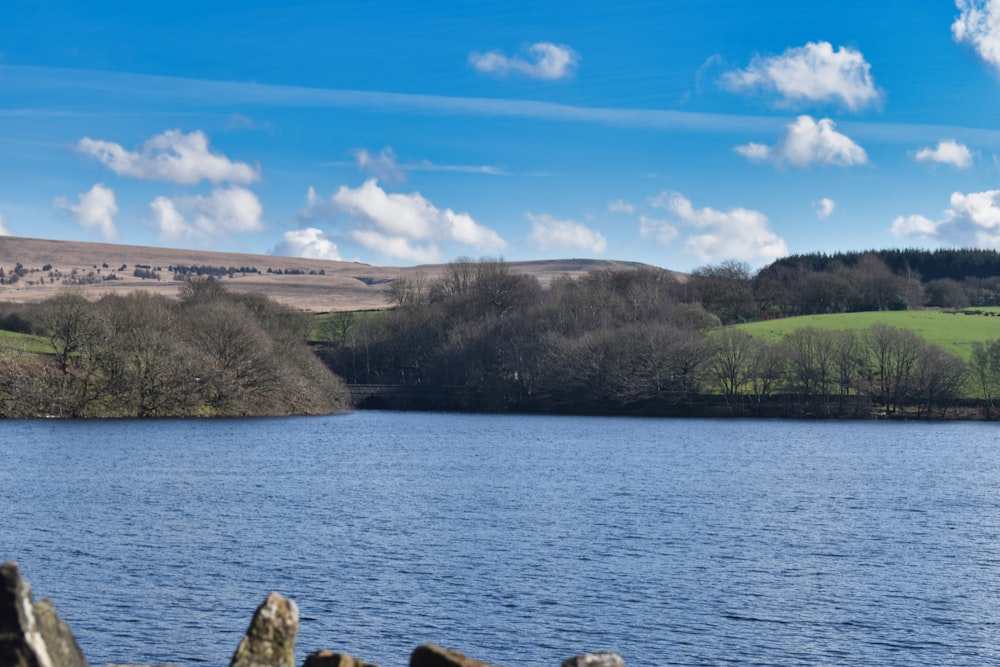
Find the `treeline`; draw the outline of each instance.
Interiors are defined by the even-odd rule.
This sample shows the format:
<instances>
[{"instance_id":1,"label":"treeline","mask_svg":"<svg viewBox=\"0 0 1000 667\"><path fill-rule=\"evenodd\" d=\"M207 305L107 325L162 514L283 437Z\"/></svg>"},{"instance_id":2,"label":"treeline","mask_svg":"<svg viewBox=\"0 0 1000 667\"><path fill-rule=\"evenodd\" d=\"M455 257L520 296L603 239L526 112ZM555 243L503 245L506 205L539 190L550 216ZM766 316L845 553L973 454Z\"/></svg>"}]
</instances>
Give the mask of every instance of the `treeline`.
<instances>
[{"instance_id":1,"label":"treeline","mask_svg":"<svg viewBox=\"0 0 1000 667\"><path fill-rule=\"evenodd\" d=\"M0 417L130 417L249 416L328 413L349 407L349 397L341 381L319 362L306 345L308 318L259 295L230 293L216 280L190 280L181 289L179 301L139 291L126 295L108 295L93 303L70 291L14 314L5 308L4 320L47 338L52 354L35 354L10 350L0 352Z\"/></svg>"},{"instance_id":2,"label":"treeline","mask_svg":"<svg viewBox=\"0 0 1000 667\"><path fill-rule=\"evenodd\" d=\"M985 306L1000 306L1000 252L982 249L888 249L862 252L818 253L794 255L778 260L751 277L747 271L741 276L752 285L755 312L753 317L763 317L872 310L894 310L925 307L962 308L972 305Z\"/></svg>"},{"instance_id":3,"label":"treeline","mask_svg":"<svg viewBox=\"0 0 1000 667\"><path fill-rule=\"evenodd\" d=\"M513 273L500 259L462 260L449 265L442 279L431 284L418 277L397 279L388 292L395 308L379 316L346 321L321 354L330 367L350 383L462 389L469 409L588 413L672 414L759 414L797 416L869 416L875 413L921 417L945 415L959 399L978 396L987 408L1000 396L1000 342L982 347L972 365L904 330L879 325L862 333L803 329L776 343L765 342L721 323L746 318L756 306L752 279L732 262L700 270L682 282L665 270L598 271L577 279L561 278L544 291L534 278Z\"/></svg>"}]
</instances>

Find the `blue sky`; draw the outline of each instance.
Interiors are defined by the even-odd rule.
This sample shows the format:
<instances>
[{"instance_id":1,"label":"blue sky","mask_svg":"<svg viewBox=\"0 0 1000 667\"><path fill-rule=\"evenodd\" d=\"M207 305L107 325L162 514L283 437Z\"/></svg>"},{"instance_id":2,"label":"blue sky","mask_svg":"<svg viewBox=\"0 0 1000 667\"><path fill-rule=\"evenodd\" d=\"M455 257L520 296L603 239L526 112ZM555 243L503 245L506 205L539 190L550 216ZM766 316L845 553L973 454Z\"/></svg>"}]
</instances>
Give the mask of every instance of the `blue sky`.
<instances>
[{"instance_id":1,"label":"blue sky","mask_svg":"<svg viewBox=\"0 0 1000 667\"><path fill-rule=\"evenodd\" d=\"M680 271L733 258L757 267L785 254L892 247L1000 247L1000 0L813 1L699 0L695 2L283 2L210 0L87 3L50 0L6 0L0 6L0 234L329 258L401 266L488 255L514 260L571 257L636 260Z\"/></svg>"}]
</instances>

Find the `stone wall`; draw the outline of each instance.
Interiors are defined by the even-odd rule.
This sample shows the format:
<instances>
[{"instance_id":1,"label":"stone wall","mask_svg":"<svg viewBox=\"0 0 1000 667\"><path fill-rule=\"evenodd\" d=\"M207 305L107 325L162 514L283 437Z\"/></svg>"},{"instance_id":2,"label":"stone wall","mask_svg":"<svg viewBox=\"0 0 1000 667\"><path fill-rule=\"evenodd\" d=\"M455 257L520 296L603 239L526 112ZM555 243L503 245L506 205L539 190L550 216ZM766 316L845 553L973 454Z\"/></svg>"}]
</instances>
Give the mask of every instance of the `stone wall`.
<instances>
[{"instance_id":1,"label":"stone wall","mask_svg":"<svg viewBox=\"0 0 1000 667\"><path fill-rule=\"evenodd\" d=\"M66 623L59 618L51 601L45 599L34 603L30 587L21 577L17 563L9 562L0 565L0 667L90 667ZM230 667L295 667L295 645L299 619L298 608L293 601L272 592L257 609L230 662ZM488 663L482 662L455 651L432 644L424 644L414 649L409 662L410 667L493 667ZM361 659L329 650L319 650L308 655L301 667L378 667ZM560 667L624 667L624 661L619 653L602 652L577 655L565 660ZM108 667L135 667L139 666L112 665Z\"/></svg>"}]
</instances>

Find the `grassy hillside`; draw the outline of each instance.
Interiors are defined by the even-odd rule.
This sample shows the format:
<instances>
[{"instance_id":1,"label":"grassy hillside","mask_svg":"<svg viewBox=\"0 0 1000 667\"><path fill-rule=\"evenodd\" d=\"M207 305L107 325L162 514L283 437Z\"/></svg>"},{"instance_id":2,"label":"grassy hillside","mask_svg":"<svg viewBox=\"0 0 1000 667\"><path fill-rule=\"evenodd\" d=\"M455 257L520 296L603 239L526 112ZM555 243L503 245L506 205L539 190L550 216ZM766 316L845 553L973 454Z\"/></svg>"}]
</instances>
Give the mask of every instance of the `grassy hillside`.
<instances>
[{"instance_id":1,"label":"grassy hillside","mask_svg":"<svg viewBox=\"0 0 1000 667\"><path fill-rule=\"evenodd\" d=\"M968 360L971 354L971 343L1000 339L1000 308L979 308L956 312L928 310L867 312L802 316L737 325L752 335L768 340L777 340L797 329L808 327L835 330L853 330L860 331L878 323L910 330L929 342L955 353Z\"/></svg>"},{"instance_id":2,"label":"grassy hillside","mask_svg":"<svg viewBox=\"0 0 1000 667\"><path fill-rule=\"evenodd\" d=\"M448 267L443 264L408 267L384 267L351 262L264 255L213 252L179 249L37 239L3 236L0 240L0 268L7 273L7 281L0 280L0 301L16 303L37 303L65 291L68 287L92 300L111 294L125 295L137 290L175 298L180 284L170 267L230 267L251 269L246 272L237 271L222 278L230 292L262 294L291 308L314 312L351 311L385 308L389 284L394 278L420 276L429 283L440 277ZM649 268L640 263L594 259L556 259L507 263L513 271L535 276L543 286L562 276L579 276L594 270L620 270ZM158 278L136 275L136 271L147 266ZM10 276L20 263L23 276L11 283Z\"/></svg>"},{"instance_id":3,"label":"grassy hillside","mask_svg":"<svg viewBox=\"0 0 1000 667\"><path fill-rule=\"evenodd\" d=\"M0 350L5 349L11 349L26 352L46 354L53 354L53 349L48 340L43 337L1 330L0 331Z\"/></svg>"}]
</instances>

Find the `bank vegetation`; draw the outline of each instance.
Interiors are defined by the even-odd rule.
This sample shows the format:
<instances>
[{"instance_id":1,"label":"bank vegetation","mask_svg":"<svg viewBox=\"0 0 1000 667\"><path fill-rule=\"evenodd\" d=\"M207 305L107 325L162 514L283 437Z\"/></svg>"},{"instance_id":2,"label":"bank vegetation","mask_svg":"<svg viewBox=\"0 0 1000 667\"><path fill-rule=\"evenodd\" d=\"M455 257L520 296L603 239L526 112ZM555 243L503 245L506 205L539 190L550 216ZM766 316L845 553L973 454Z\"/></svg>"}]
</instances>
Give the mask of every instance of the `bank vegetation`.
<instances>
[{"instance_id":1,"label":"bank vegetation","mask_svg":"<svg viewBox=\"0 0 1000 667\"><path fill-rule=\"evenodd\" d=\"M6 347L0 354L0 417L141 417L252 416L329 413L349 408L349 397L341 381L316 359L306 343L309 318L259 295L230 293L216 280L195 279L185 282L178 300L138 291L125 295L109 295L92 302L72 290L35 305L7 307L0 314L0 328L39 335L47 342L47 353Z\"/></svg>"},{"instance_id":2,"label":"bank vegetation","mask_svg":"<svg viewBox=\"0 0 1000 667\"><path fill-rule=\"evenodd\" d=\"M810 265L773 265L753 275L746 266L732 261L701 268L683 280L661 269L593 272L581 278L557 279L544 291L535 279L515 273L500 259L454 261L441 279L430 283L413 277L396 279L388 293L392 308L382 315L351 320L340 314L320 354L331 368L350 384L405 388L411 405L479 410L606 414L807 416L822 417L995 418L1000 397L1000 340L978 342L968 360L926 341L907 329L878 324L860 332L802 328L774 342L758 338L729 325L791 314L921 308L940 298L938 282L923 283L916 272L896 273L876 253ZM963 281L947 277L951 304L971 304L978 294L1000 302L1000 281L975 276Z\"/></svg>"}]
</instances>

